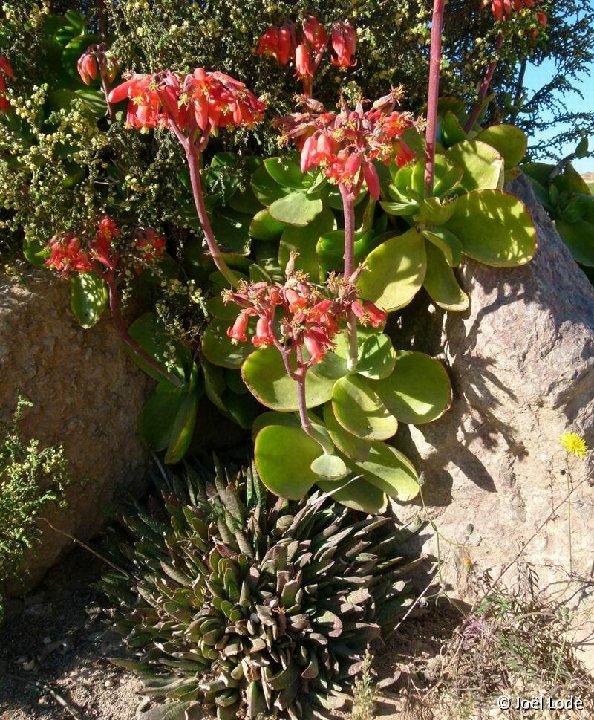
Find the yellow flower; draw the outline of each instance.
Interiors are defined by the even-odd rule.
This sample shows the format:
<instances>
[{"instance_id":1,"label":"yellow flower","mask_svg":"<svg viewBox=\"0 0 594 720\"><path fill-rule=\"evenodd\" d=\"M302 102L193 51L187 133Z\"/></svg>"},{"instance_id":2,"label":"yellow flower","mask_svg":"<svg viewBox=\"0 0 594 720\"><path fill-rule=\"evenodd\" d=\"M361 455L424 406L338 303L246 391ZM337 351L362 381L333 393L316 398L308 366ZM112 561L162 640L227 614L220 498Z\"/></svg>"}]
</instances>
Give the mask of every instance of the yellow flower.
<instances>
[{"instance_id":1,"label":"yellow flower","mask_svg":"<svg viewBox=\"0 0 594 720\"><path fill-rule=\"evenodd\" d=\"M561 435L560 439L560 443L568 453L572 454L581 459L585 458L588 452L588 447L584 439L576 433L570 432L566 432Z\"/></svg>"}]
</instances>

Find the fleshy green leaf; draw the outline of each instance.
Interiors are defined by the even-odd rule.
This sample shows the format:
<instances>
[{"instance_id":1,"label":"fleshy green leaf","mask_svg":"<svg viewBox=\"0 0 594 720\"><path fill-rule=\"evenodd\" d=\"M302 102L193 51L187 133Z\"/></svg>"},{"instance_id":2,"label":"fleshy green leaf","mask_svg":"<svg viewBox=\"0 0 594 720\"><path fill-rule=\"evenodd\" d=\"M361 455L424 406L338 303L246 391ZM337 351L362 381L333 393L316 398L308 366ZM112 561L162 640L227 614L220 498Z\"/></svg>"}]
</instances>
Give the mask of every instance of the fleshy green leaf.
<instances>
[{"instance_id":1,"label":"fleshy green leaf","mask_svg":"<svg viewBox=\"0 0 594 720\"><path fill-rule=\"evenodd\" d=\"M245 361L242 367L242 375L246 384L254 396L264 405L274 410L281 411L296 411L298 407L297 382L288 376L280 353L274 346L257 349ZM305 385L306 407L311 408L322 404L331 398L335 379L323 376L324 369L323 364L329 362L326 358L320 364L312 367L307 373Z\"/></svg>"},{"instance_id":2,"label":"fleshy green leaf","mask_svg":"<svg viewBox=\"0 0 594 720\"><path fill-rule=\"evenodd\" d=\"M465 254L488 265L503 267L511 267L527 263L533 256L536 250L536 231L531 217L522 202L511 194L493 190L478 190L458 198L455 213L446 226L462 241Z\"/></svg>"},{"instance_id":3,"label":"fleshy green leaf","mask_svg":"<svg viewBox=\"0 0 594 720\"><path fill-rule=\"evenodd\" d=\"M339 379L334 386L332 394L332 405L335 417L345 430L356 436L368 440L385 440L394 435L397 429L397 420L388 410L378 395L367 380L355 374L351 374Z\"/></svg>"},{"instance_id":4,"label":"fleshy green leaf","mask_svg":"<svg viewBox=\"0 0 594 720\"><path fill-rule=\"evenodd\" d=\"M285 225L272 217L268 209L263 209L256 213L252 219L249 228L249 234L254 238L261 240L272 240L278 238L283 232Z\"/></svg>"},{"instance_id":5,"label":"fleshy green leaf","mask_svg":"<svg viewBox=\"0 0 594 720\"><path fill-rule=\"evenodd\" d=\"M289 226L283 231L280 242L278 258L281 267L285 267L292 251L299 253L295 264L295 268L308 273L313 280L317 281L319 277L319 270L318 257L316 249L320 237L334 228L335 220L333 213L327 208L323 208L321 212L308 224L304 227Z\"/></svg>"},{"instance_id":6,"label":"fleshy green leaf","mask_svg":"<svg viewBox=\"0 0 594 720\"><path fill-rule=\"evenodd\" d=\"M517 127L507 124L502 124L486 128L478 135L477 139L488 144L495 148L504 159L506 169L510 169L518 165L524 157L527 147L527 138L525 133Z\"/></svg>"},{"instance_id":7,"label":"fleshy green leaf","mask_svg":"<svg viewBox=\"0 0 594 720\"><path fill-rule=\"evenodd\" d=\"M161 383L145 403L141 411L138 422L138 428L141 435L153 450L158 451L164 450L170 443L172 427L186 393L182 389L174 388L168 383Z\"/></svg>"},{"instance_id":8,"label":"fleshy green leaf","mask_svg":"<svg viewBox=\"0 0 594 720\"><path fill-rule=\"evenodd\" d=\"M238 369L249 355L254 352L254 347L249 340L253 330L248 331L248 342L234 343L227 335L227 330L233 323L220 318L215 318L208 325L202 337L202 353L212 364L231 369ZM238 307L236 315L240 313Z\"/></svg>"},{"instance_id":9,"label":"fleshy green leaf","mask_svg":"<svg viewBox=\"0 0 594 720\"><path fill-rule=\"evenodd\" d=\"M359 350L359 357L356 368L356 372L366 377L373 379L379 379L389 376L393 370L396 359L396 353L392 345L391 339L386 335L382 333L378 333L370 336L364 341Z\"/></svg>"},{"instance_id":10,"label":"fleshy green leaf","mask_svg":"<svg viewBox=\"0 0 594 720\"><path fill-rule=\"evenodd\" d=\"M443 364L426 354L414 351L410 352L403 351L398 353L394 371L388 378L373 383L373 387L388 409L399 421L410 424L422 424L430 422L441 416L449 408L451 397L451 387L449 378Z\"/></svg>"},{"instance_id":11,"label":"fleshy green leaf","mask_svg":"<svg viewBox=\"0 0 594 720\"><path fill-rule=\"evenodd\" d=\"M427 227L422 232L423 236L434 245L441 250L447 261L448 265L453 267L459 265L461 261L463 249L462 244L458 238L451 232L445 228L439 228Z\"/></svg>"},{"instance_id":12,"label":"fleshy green leaf","mask_svg":"<svg viewBox=\"0 0 594 720\"><path fill-rule=\"evenodd\" d=\"M306 188L311 185L312 179L309 175L302 173L300 168L298 156L285 156L283 157L274 157L264 160L264 166L271 177L281 186L293 189L301 189Z\"/></svg>"},{"instance_id":13,"label":"fleshy green leaf","mask_svg":"<svg viewBox=\"0 0 594 720\"><path fill-rule=\"evenodd\" d=\"M362 478L357 476L338 481L328 481L318 480L317 484L323 492L327 493L336 501L350 508L370 514L376 514L384 512L387 507L387 498L386 494L374 485Z\"/></svg>"},{"instance_id":14,"label":"fleshy green leaf","mask_svg":"<svg viewBox=\"0 0 594 720\"><path fill-rule=\"evenodd\" d=\"M448 110L441 118L440 128L443 142L446 146L449 146L464 141L466 138L466 134L457 116L452 112Z\"/></svg>"},{"instance_id":15,"label":"fleshy green leaf","mask_svg":"<svg viewBox=\"0 0 594 720\"><path fill-rule=\"evenodd\" d=\"M464 141L453 146L447 151L446 156L454 164L463 168L464 172L461 184L463 188L469 191L477 189L494 189L498 188L503 169L503 158L492 146L475 139Z\"/></svg>"},{"instance_id":16,"label":"fleshy green leaf","mask_svg":"<svg viewBox=\"0 0 594 720\"><path fill-rule=\"evenodd\" d=\"M288 225L303 227L309 224L323 209L323 205L320 199L309 199L304 192L295 191L273 202L268 209L273 218Z\"/></svg>"},{"instance_id":17,"label":"fleshy green leaf","mask_svg":"<svg viewBox=\"0 0 594 720\"><path fill-rule=\"evenodd\" d=\"M584 220L574 223L569 223L557 218L555 225L559 234L571 252L575 260L582 265L590 267L594 267L594 225Z\"/></svg>"},{"instance_id":18,"label":"fleshy green leaf","mask_svg":"<svg viewBox=\"0 0 594 720\"><path fill-rule=\"evenodd\" d=\"M368 442L357 437L346 431L339 423L334 414L332 403L329 403L324 406L324 423L332 441L337 448L345 455L354 460L364 460L368 457L370 446Z\"/></svg>"},{"instance_id":19,"label":"fleshy green leaf","mask_svg":"<svg viewBox=\"0 0 594 720\"><path fill-rule=\"evenodd\" d=\"M414 467L408 458L394 448L384 443L373 441L370 445L370 451L366 461L347 463L356 474L361 474L364 479L391 497L403 503L415 498L419 491L418 477Z\"/></svg>"},{"instance_id":20,"label":"fleshy green leaf","mask_svg":"<svg viewBox=\"0 0 594 720\"><path fill-rule=\"evenodd\" d=\"M328 454L322 454L311 463L311 470L318 476L324 479L333 481L338 480L346 476L350 472L344 462L339 456Z\"/></svg>"},{"instance_id":21,"label":"fleshy green leaf","mask_svg":"<svg viewBox=\"0 0 594 720\"><path fill-rule=\"evenodd\" d=\"M259 477L268 488L277 495L296 500L304 497L319 478L311 469L311 464L320 454L320 445L300 428L272 425L263 428L258 434L255 441L255 461Z\"/></svg>"},{"instance_id":22,"label":"fleshy green leaf","mask_svg":"<svg viewBox=\"0 0 594 720\"><path fill-rule=\"evenodd\" d=\"M108 295L106 282L93 272L75 273L70 278L71 290L71 308L74 315L83 328L93 327L99 320L107 305Z\"/></svg>"},{"instance_id":23,"label":"fleshy green leaf","mask_svg":"<svg viewBox=\"0 0 594 720\"><path fill-rule=\"evenodd\" d=\"M192 356L189 348L172 338L167 332L163 324L153 312L144 314L134 321L128 329L130 336L140 344L145 351L159 363L184 380L189 375L192 368ZM161 381L161 376L141 359L136 353L130 352L131 357L149 376Z\"/></svg>"},{"instance_id":24,"label":"fleshy green leaf","mask_svg":"<svg viewBox=\"0 0 594 720\"><path fill-rule=\"evenodd\" d=\"M182 401L174 421L171 427L170 439L165 458L165 463L169 464L173 464L180 461L186 453L189 447L194 431L196 420L198 401L198 396L197 391L193 390L186 394Z\"/></svg>"},{"instance_id":25,"label":"fleshy green leaf","mask_svg":"<svg viewBox=\"0 0 594 720\"><path fill-rule=\"evenodd\" d=\"M424 287L436 304L447 310L458 311L466 310L469 306L469 299L467 295L460 287L452 269L440 249L430 243L426 247L428 265L424 281Z\"/></svg>"},{"instance_id":26,"label":"fleshy green leaf","mask_svg":"<svg viewBox=\"0 0 594 720\"><path fill-rule=\"evenodd\" d=\"M260 166L253 174L251 180L251 185L255 195L258 200L262 205L267 206L286 195L289 191L275 182L264 166Z\"/></svg>"},{"instance_id":27,"label":"fleshy green leaf","mask_svg":"<svg viewBox=\"0 0 594 720\"><path fill-rule=\"evenodd\" d=\"M358 282L358 286L363 297L372 301L383 310L390 311L402 308L410 302L422 285L426 268L425 240L416 229L412 228L403 234L392 237L373 250L368 256L365 262L365 268Z\"/></svg>"}]
</instances>

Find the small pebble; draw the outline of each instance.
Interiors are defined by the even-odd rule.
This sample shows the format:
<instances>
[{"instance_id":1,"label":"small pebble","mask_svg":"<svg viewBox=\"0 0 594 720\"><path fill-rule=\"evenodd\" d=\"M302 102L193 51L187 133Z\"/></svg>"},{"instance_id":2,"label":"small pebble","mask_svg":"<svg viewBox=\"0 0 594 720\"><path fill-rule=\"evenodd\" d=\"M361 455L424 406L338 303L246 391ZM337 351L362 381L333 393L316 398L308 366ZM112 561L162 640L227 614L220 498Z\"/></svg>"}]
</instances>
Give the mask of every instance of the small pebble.
<instances>
[{"instance_id":1,"label":"small pebble","mask_svg":"<svg viewBox=\"0 0 594 720\"><path fill-rule=\"evenodd\" d=\"M109 688L113 687L113 681L109 680L106 680L104 683L104 687L107 688Z\"/></svg>"},{"instance_id":2,"label":"small pebble","mask_svg":"<svg viewBox=\"0 0 594 720\"><path fill-rule=\"evenodd\" d=\"M49 645L52 642L50 637L47 636L43 638L43 642L45 645Z\"/></svg>"}]
</instances>

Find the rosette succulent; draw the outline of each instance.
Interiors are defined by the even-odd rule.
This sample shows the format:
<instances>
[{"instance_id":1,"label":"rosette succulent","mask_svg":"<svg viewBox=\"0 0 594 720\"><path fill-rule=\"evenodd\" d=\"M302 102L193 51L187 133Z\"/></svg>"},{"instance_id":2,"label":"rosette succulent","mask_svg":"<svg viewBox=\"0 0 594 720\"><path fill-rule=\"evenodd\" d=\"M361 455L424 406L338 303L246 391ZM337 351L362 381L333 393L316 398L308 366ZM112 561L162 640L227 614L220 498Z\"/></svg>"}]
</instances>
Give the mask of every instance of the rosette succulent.
<instances>
[{"instance_id":1,"label":"rosette succulent","mask_svg":"<svg viewBox=\"0 0 594 720\"><path fill-rule=\"evenodd\" d=\"M235 480L186 466L183 476L163 475L161 491L165 509L131 516L125 521L136 539L133 545L120 545L113 562L125 568L105 575L104 587L111 598L121 604L124 619L117 625L135 659L115 661L141 674L145 693L177 703L182 718L205 708L218 718L330 718L332 711L348 702L350 685L360 668L367 645L407 609L406 576L411 564L398 555L403 538L387 516L367 516L348 509L319 493L296 503L268 495L253 470L240 473Z\"/></svg>"}]
</instances>

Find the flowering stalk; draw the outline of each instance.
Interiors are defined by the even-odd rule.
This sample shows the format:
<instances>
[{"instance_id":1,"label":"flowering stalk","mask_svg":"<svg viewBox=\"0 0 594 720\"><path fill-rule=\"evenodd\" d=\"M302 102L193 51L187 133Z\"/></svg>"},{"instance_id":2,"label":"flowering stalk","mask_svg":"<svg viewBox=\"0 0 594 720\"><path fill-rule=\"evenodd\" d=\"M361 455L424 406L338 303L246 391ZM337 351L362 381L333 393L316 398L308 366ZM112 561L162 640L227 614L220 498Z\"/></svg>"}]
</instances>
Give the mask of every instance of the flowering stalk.
<instances>
[{"instance_id":1,"label":"flowering stalk","mask_svg":"<svg viewBox=\"0 0 594 720\"><path fill-rule=\"evenodd\" d=\"M126 127L144 130L156 127L167 128L174 132L186 155L196 209L210 253L216 266L232 287L237 287L237 279L225 262L213 232L205 206L200 176L201 154L208 142L211 133L216 133L219 128L250 127L262 119L265 105L249 91L244 84L221 72L208 72L201 68L196 68L193 73L182 76L169 71L151 75L132 74L130 78L110 92L109 101L115 103L128 100Z\"/></svg>"},{"instance_id":2,"label":"flowering stalk","mask_svg":"<svg viewBox=\"0 0 594 720\"><path fill-rule=\"evenodd\" d=\"M77 62L77 68L80 78L87 86L99 77L107 106L110 123L115 122L115 106L110 100L111 85L113 82L118 71L118 65L108 53L106 43L99 43L101 44L91 46L82 54Z\"/></svg>"},{"instance_id":3,"label":"flowering stalk","mask_svg":"<svg viewBox=\"0 0 594 720\"><path fill-rule=\"evenodd\" d=\"M435 164L435 151L437 131L437 125L439 90L441 54L443 21L445 0L434 0L431 34L431 49L429 75L427 121L425 149L425 193L428 198L433 194Z\"/></svg>"},{"instance_id":4,"label":"flowering stalk","mask_svg":"<svg viewBox=\"0 0 594 720\"><path fill-rule=\"evenodd\" d=\"M341 194L343 206L345 229L344 277L347 281L350 280L354 272L354 242L355 224L354 203L355 199L347 187L342 182L339 186ZM356 366L358 358L358 349L356 319L352 309L349 309L347 317L347 330L349 342L349 357L347 361L347 368L352 371Z\"/></svg>"},{"instance_id":5,"label":"flowering stalk","mask_svg":"<svg viewBox=\"0 0 594 720\"><path fill-rule=\"evenodd\" d=\"M504 43L504 34L503 29L498 36L495 46L495 57L489 64L479 88L477 99L469 115L464 128L466 133L471 131L480 114L496 69L498 64L498 53ZM511 18L513 14L523 10L535 8L543 0L513 0L513 5L511 0L491 0L491 10L496 23L502 23ZM537 38L540 31L545 29L547 25L547 17L545 13L537 10L535 16L538 27L532 28L533 39ZM490 0L483 0L483 5L488 5Z\"/></svg>"},{"instance_id":6,"label":"flowering stalk","mask_svg":"<svg viewBox=\"0 0 594 720\"><path fill-rule=\"evenodd\" d=\"M118 282L113 271L106 273L98 273L104 280L108 286L109 302L112 319L117 332L125 344L131 349L133 353L160 376L160 377L178 388L183 387L184 383L179 377L165 370L152 356L148 354L136 340L129 335L121 313L120 302L118 288Z\"/></svg>"}]
</instances>

